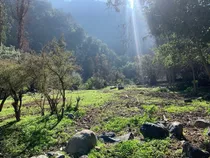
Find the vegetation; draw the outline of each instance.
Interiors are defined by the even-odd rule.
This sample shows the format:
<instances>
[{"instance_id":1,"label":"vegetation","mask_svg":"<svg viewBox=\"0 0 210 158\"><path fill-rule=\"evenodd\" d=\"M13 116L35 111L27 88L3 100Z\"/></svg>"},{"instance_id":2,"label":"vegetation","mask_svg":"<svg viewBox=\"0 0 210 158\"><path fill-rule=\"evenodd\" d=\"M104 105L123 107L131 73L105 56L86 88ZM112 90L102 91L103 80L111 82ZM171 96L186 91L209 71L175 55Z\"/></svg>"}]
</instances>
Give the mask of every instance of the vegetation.
<instances>
[{"instance_id":1,"label":"vegetation","mask_svg":"<svg viewBox=\"0 0 210 158\"><path fill-rule=\"evenodd\" d=\"M183 157L181 141L171 138L159 140L143 138L139 128L146 122L155 123L163 120L168 122L179 121L184 125L184 135L189 141L202 149L210 152L209 144L208 129L198 129L192 123L198 118L208 119L210 112L209 104L210 98L209 94L210 76L210 5L208 1L202 0L135 0L107 0L107 4L101 1L89 0L74 0L70 1L60 0L58 4L56 0L0 0L0 112L0 157L6 158L15 157L30 157L52 151L63 150L67 142L75 133L84 129L91 129L98 136L106 132L114 132L117 137L132 132L134 139L111 144L107 144L99 139L97 147L90 151L88 156L92 158L99 157L121 158L156 157L164 158L171 157ZM111 13L109 26L104 24L108 18L103 19L105 15L104 6L115 9ZM116 38L119 32L110 29L113 25L119 25L118 31L122 30L121 44ZM76 11L78 6L82 6L81 12L91 16L92 18L81 18L80 14ZM99 29L94 27L102 20L104 20ZM91 4L91 9L86 9L87 4ZM142 24L137 23L138 19L142 19ZM131 37L136 41L125 39Z\"/></svg>"}]
</instances>

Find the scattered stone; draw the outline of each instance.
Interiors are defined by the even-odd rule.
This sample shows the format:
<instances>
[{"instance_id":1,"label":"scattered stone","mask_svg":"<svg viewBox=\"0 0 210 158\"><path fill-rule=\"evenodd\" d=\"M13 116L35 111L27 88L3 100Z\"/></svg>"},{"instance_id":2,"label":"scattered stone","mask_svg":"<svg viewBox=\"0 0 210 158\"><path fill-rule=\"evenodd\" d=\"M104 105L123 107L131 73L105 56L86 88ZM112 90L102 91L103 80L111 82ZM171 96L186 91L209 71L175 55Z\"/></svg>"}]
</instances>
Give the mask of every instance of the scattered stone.
<instances>
[{"instance_id":1,"label":"scattered stone","mask_svg":"<svg viewBox=\"0 0 210 158\"><path fill-rule=\"evenodd\" d=\"M140 131L144 137L145 138L163 139L169 136L169 132L165 127L164 125L158 124L149 123L145 123L141 126Z\"/></svg>"},{"instance_id":2,"label":"scattered stone","mask_svg":"<svg viewBox=\"0 0 210 158\"><path fill-rule=\"evenodd\" d=\"M65 155L61 153L58 151L56 152L49 152L48 151L47 156L50 158L52 157L53 158L65 158Z\"/></svg>"},{"instance_id":3,"label":"scattered stone","mask_svg":"<svg viewBox=\"0 0 210 158\"><path fill-rule=\"evenodd\" d=\"M88 156L87 155L83 155L78 158L88 158Z\"/></svg>"},{"instance_id":4,"label":"scattered stone","mask_svg":"<svg viewBox=\"0 0 210 158\"><path fill-rule=\"evenodd\" d=\"M188 142L184 142L183 145L183 151L182 151L185 156L191 158L209 158L210 154L206 151L202 151L202 150L196 147L192 146L193 145Z\"/></svg>"},{"instance_id":5,"label":"scattered stone","mask_svg":"<svg viewBox=\"0 0 210 158\"><path fill-rule=\"evenodd\" d=\"M66 147L66 152L71 155L75 155L80 156L86 154L88 154L89 151L95 147L97 143L97 139L95 133L93 131L87 130L83 130L83 131L76 133L69 141Z\"/></svg>"},{"instance_id":6,"label":"scattered stone","mask_svg":"<svg viewBox=\"0 0 210 158\"><path fill-rule=\"evenodd\" d=\"M121 141L126 141L135 139L134 138L134 137L133 133L130 133L123 135L116 138L119 139Z\"/></svg>"},{"instance_id":7,"label":"scattered stone","mask_svg":"<svg viewBox=\"0 0 210 158\"><path fill-rule=\"evenodd\" d=\"M74 119L76 117L74 115L70 113L69 115L68 113L68 118L70 119Z\"/></svg>"},{"instance_id":8,"label":"scattered stone","mask_svg":"<svg viewBox=\"0 0 210 158\"><path fill-rule=\"evenodd\" d=\"M184 102L187 103L192 103L192 99L185 99Z\"/></svg>"},{"instance_id":9,"label":"scattered stone","mask_svg":"<svg viewBox=\"0 0 210 158\"><path fill-rule=\"evenodd\" d=\"M97 137L105 143L115 143L120 142L120 139L113 138L105 135L100 135L102 136Z\"/></svg>"},{"instance_id":10,"label":"scattered stone","mask_svg":"<svg viewBox=\"0 0 210 158\"><path fill-rule=\"evenodd\" d=\"M118 88L116 86L112 86L111 85L110 90Z\"/></svg>"},{"instance_id":11,"label":"scattered stone","mask_svg":"<svg viewBox=\"0 0 210 158\"><path fill-rule=\"evenodd\" d=\"M113 132L106 132L102 133L103 136L107 136L112 138L116 136L117 135Z\"/></svg>"},{"instance_id":12,"label":"scattered stone","mask_svg":"<svg viewBox=\"0 0 210 158\"><path fill-rule=\"evenodd\" d=\"M182 123L175 121L177 122L173 122L169 125L169 129L168 127L170 133L172 134L172 138L174 136L176 138L180 140L184 139L185 141L186 139L183 135L183 124L180 124Z\"/></svg>"},{"instance_id":13,"label":"scattered stone","mask_svg":"<svg viewBox=\"0 0 210 158\"><path fill-rule=\"evenodd\" d=\"M118 85L118 90L123 90L124 88L124 86L120 85Z\"/></svg>"},{"instance_id":14,"label":"scattered stone","mask_svg":"<svg viewBox=\"0 0 210 158\"><path fill-rule=\"evenodd\" d=\"M38 156L34 156L30 158L48 158L48 156L44 155L40 155Z\"/></svg>"},{"instance_id":15,"label":"scattered stone","mask_svg":"<svg viewBox=\"0 0 210 158\"><path fill-rule=\"evenodd\" d=\"M97 146L95 147L96 151L100 151L101 149L101 148Z\"/></svg>"},{"instance_id":16,"label":"scattered stone","mask_svg":"<svg viewBox=\"0 0 210 158\"><path fill-rule=\"evenodd\" d=\"M197 119L194 124L195 127L200 128L206 128L210 126L210 123L207 121L203 119Z\"/></svg>"}]
</instances>

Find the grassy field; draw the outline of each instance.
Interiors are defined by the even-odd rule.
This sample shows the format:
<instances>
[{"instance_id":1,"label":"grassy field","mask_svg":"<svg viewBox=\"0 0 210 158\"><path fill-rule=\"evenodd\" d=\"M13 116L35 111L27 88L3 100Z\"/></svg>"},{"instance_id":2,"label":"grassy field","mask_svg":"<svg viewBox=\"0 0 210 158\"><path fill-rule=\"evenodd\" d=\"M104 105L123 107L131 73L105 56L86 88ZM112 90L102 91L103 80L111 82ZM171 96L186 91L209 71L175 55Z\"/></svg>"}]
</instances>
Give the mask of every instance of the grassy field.
<instances>
[{"instance_id":1,"label":"grassy field","mask_svg":"<svg viewBox=\"0 0 210 158\"><path fill-rule=\"evenodd\" d=\"M34 102L33 98L27 94L24 96L22 112L22 117L20 122L15 122L14 113L11 103L12 99L8 99L3 110L0 114L0 151L6 158L15 157L28 157L41 154L47 151L55 151L63 147L70 137L78 131L85 129L91 129L98 135L104 132L112 131L119 135L128 133L128 125L130 126L136 139L117 144L104 144L98 141L99 150L93 149L89 155L90 158L151 158L158 157L162 158L181 157L182 149L180 141L168 138L164 140L144 140L139 130L140 126L145 122L150 122L161 121L164 114L170 121L179 121L185 125L184 132L185 136L194 144L208 151L206 143L210 142L206 134L206 129L196 129L189 124L199 117L208 119L209 111L209 104L207 101L194 99L192 103L185 103L184 98L181 94L158 88L148 88L126 87L126 90L109 90L109 88L101 90L86 90L70 92L67 93L67 101L72 102L72 106L75 106L77 97L81 97L79 109L77 112L71 111L65 111L65 114L73 113L75 117L74 121L70 119L65 115L61 122L57 123L57 117L49 115L49 108L47 104L45 107L46 112L45 116L41 116L39 107Z\"/></svg>"}]
</instances>

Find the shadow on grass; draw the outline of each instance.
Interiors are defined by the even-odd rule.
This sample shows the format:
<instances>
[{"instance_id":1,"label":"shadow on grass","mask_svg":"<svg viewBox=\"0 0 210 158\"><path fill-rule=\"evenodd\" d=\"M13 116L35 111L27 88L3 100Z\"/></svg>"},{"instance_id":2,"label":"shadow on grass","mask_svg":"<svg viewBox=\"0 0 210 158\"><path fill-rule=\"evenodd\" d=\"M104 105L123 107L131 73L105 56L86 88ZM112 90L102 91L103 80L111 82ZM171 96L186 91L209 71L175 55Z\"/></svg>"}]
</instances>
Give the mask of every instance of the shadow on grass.
<instances>
[{"instance_id":1,"label":"shadow on grass","mask_svg":"<svg viewBox=\"0 0 210 158\"><path fill-rule=\"evenodd\" d=\"M8 123L0 128L0 152L6 155L7 153L9 157L27 156L32 156L37 154L41 151L46 150L51 146L54 144L56 144L56 140L55 136L56 130L53 129L59 124L61 120L57 120L57 118L53 116L45 116L43 117L39 117L32 119L22 121L24 122L19 122L13 121Z\"/></svg>"}]
</instances>

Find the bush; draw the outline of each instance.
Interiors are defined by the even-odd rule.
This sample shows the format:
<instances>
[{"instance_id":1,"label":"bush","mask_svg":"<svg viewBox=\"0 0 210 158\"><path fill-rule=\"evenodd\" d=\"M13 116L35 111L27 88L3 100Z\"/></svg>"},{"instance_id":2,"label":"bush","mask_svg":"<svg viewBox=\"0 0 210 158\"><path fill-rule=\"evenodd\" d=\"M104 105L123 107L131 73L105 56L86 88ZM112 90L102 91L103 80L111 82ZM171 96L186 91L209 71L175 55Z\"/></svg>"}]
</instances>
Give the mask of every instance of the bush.
<instances>
[{"instance_id":1,"label":"bush","mask_svg":"<svg viewBox=\"0 0 210 158\"><path fill-rule=\"evenodd\" d=\"M105 87L106 87L106 81L105 80L98 77L91 77L90 80L89 78L85 84L86 89L90 89L88 90L93 89L101 89Z\"/></svg>"}]
</instances>

